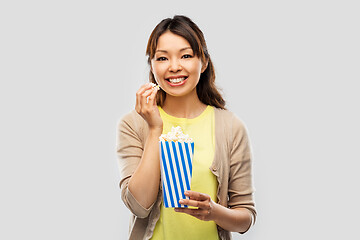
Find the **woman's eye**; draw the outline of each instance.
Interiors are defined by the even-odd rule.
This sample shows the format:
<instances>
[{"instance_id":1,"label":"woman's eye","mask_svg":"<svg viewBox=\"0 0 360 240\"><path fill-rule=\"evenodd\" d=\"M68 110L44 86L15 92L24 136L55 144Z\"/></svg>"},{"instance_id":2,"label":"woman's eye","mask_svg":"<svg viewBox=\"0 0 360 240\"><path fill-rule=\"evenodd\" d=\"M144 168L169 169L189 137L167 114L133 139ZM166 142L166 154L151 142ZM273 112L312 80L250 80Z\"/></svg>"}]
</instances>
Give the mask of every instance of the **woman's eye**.
<instances>
[{"instance_id":1,"label":"woman's eye","mask_svg":"<svg viewBox=\"0 0 360 240\"><path fill-rule=\"evenodd\" d=\"M186 54L187 55L183 55L183 58L192 58L192 55Z\"/></svg>"},{"instance_id":2,"label":"woman's eye","mask_svg":"<svg viewBox=\"0 0 360 240\"><path fill-rule=\"evenodd\" d=\"M167 59L164 57L160 57L155 60L159 61L165 61Z\"/></svg>"}]
</instances>

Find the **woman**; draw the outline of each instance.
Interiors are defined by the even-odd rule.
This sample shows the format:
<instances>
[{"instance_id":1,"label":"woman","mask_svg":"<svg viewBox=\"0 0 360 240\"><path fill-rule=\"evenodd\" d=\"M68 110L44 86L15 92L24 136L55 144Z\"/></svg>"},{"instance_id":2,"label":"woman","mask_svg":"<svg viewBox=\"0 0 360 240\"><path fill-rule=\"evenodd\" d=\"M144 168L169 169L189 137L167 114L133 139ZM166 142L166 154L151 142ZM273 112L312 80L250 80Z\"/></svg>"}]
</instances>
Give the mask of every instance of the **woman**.
<instances>
[{"instance_id":1,"label":"woman","mask_svg":"<svg viewBox=\"0 0 360 240\"><path fill-rule=\"evenodd\" d=\"M160 90L148 82L137 91L135 110L123 117L118 126L118 137L117 148L121 177L120 185L122 192L122 199L133 215L130 225L130 239L231 239L230 231L245 233L255 220L256 212L254 207L251 168L251 158L250 145L244 125L235 115L225 109L225 102L215 86L215 77L214 68L208 52L203 34L196 24L183 15L162 20L155 28L149 39L146 51L150 68L150 82L160 85ZM159 150L159 136L169 131L172 126L179 126L194 139L195 145L191 190L184 194L190 198L181 200L180 203L193 207L188 208L165 208L162 202Z\"/></svg>"}]
</instances>

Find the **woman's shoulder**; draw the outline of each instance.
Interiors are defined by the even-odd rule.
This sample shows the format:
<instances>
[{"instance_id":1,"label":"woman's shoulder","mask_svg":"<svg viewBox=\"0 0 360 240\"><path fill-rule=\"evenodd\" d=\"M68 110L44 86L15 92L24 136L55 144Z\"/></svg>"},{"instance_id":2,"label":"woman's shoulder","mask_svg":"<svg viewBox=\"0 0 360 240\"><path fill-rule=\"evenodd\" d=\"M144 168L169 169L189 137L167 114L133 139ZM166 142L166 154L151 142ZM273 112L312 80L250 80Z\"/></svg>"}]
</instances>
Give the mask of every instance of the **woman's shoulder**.
<instances>
[{"instance_id":1,"label":"woman's shoulder","mask_svg":"<svg viewBox=\"0 0 360 240\"><path fill-rule=\"evenodd\" d=\"M225 109L215 108L214 106L215 116L215 126L217 126L217 128L221 129L221 132L231 137L235 134L242 134L247 132L247 129L246 125L242 119L235 113L229 110Z\"/></svg>"},{"instance_id":2,"label":"woman's shoulder","mask_svg":"<svg viewBox=\"0 0 360 240\"><path fill-rule=\"evenodd\" d=\"M217 115L223 117L232 117L230 116L234 114L229 110L227 109L216 108L218 107L213 107L214 109L215 115Z\"/></svg>"},{"instance_id":3,"label":"woman's shoulder","mask_svg":"<svg viewBox=\"0 0 360 240\"><path fill-rule=\"evenodd\" d=\"M138 121L143 118L133 109L133 110L123 115L120 119L120 121L124 120L125 121Z\"/></svg>"},{"instance_id":4,"label":"woman's shoulder","mask_svg":"<svg viewBox=\"0 0 360 240\"><path fill-rule=\"evenodd\" d=\"M234 122L241 125L245 125L244 124L243 120L239 117L238 116L238 115L231 111L227 109L223 109L214 107L215 117L220 120L227 123L234 123Z\"/></svg>"},{"instance_id":5,"label":"woman's shoulder","mask_svg":"<svg viewBox=\"0 0 360 240\"><path fill-rule=\"evenodd\" d=\"M118 121L118 125L117 123L118 128L121 128L125 126L128 126L132 128L143 129L146 124L145 120L134 110L133 110L123 115Z\"/></svg>"}]
</instances>

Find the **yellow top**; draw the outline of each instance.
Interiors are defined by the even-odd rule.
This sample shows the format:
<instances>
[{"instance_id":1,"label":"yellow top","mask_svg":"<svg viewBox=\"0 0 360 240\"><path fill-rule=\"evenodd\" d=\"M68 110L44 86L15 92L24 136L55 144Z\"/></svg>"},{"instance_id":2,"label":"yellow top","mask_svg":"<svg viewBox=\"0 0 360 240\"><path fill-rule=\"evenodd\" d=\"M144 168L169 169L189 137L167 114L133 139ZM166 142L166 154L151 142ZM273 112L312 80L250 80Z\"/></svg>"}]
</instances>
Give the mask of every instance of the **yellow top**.
<instances>
[{"instance_id":1,"label":"yellow top","mask_svg":"<svg viewBox=\"0 0 360 240\"><path fill-rule=\"evenodd\" d=\"M210 195L213 201L217 202L217 189L218 185L216 177L212 173L209 168L213 162L215 146L215 118L213 106L208 106L198 117L192 119L178 118L169 115L160 107L158 107L163 121L163 133L171 132L171 127L180 126L185 134L188 134L194 141L194 149L193 168L191 184L191 190L203 193ZM203 221L184 213L176 213L173 208L166 208L161 203L160 216L153 233L152 239L157 240L169 239L174 240L180 239L193 240L203 239L212 240L219 239L216 225L214 221Z\"/></svg>"}]
</instances>

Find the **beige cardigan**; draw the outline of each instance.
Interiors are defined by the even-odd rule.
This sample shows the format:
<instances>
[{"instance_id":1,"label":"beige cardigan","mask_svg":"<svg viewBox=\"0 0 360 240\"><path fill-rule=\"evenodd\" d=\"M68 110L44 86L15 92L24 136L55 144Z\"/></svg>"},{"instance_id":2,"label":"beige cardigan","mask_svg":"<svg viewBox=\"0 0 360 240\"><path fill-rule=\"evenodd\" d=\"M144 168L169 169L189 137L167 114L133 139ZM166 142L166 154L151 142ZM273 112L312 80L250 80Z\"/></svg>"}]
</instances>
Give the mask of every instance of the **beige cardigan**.
<instances>
[{"instance_id":1,"label":"beige cardigan","mask_svg":"<svg viewBox=\"0 0 360 240\"><path fill-rule=\"evenodd\" d=\"M215 108L215 154L213 162L210 169L217 178L218 182L217 203L229 208L246 208L250 210L253 215L253 223L256 218L256 212L253 197L254 189L252 183L252 162L251 148L246 129L242 121L229 111ZM160 216L160 207L162 199L162 191L159 190L157 199L152 206L146 209L140 205L128 189L128 183L131 177L140 161L148 131L148 126L144 119L134 110L119 120L117 131L117 144L116 146L121 178L120 181L121 195L124 202L133 215L130 222L129 235L129 239L133 240L144 239L150 239L153 233L156 223ZM231 234L227 231L218 226L218 231L220 239L231 239Z\"/></svg>"}]
</instances>

